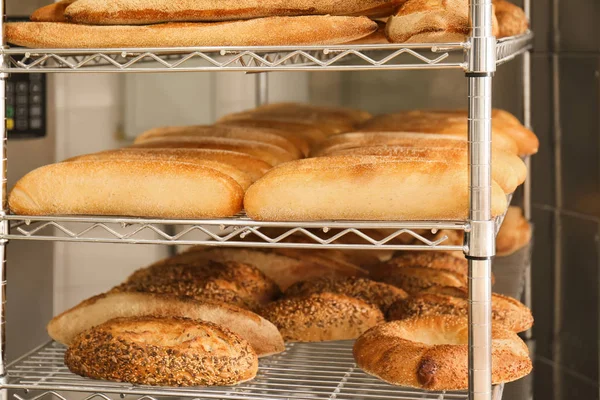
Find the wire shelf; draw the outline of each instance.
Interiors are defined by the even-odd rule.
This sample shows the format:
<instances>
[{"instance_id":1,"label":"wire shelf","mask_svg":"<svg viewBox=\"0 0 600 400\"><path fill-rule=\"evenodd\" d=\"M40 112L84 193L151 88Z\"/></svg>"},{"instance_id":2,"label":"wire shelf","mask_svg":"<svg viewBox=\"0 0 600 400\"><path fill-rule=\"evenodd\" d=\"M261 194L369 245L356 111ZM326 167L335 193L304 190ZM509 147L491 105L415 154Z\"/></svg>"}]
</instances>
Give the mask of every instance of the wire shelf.
<instances>
[{"instance_id":1,"label":"wire shelf","mask_svg":"<svg viewBox=\"0 0 600 400\"><path fill-rule=\"evenodd\" d=\"M349 45L321 46L247 47L153 48L109 49L43 49L9 48L0 51L5 56L6 64L0 71L8 73L92 72L157 72L228 71L262 72L269 71L327 71L372 70L441 69L466 69L470 47L468 43L429 44ZM529 49L533 33L499 40L497 58L500 64Z\"/></svg>"},{"instance_id":2,"label":"wire shelf","mask_svg":"<svg viewBox=\"0 0 600 400\"><path fill-rule=\"evenodd\" d=\"M452 230L465 231L469 226L464 222L440 222L436 221L408 222L356 222L352 221L296 222L260 222L252 220L243 215L230 218L209 220L177 220L99 217L7 216L3 218L10 221L11 227L9 234L0 235L0 239L19 240L142 244L193 245L240 247L328 248L335 249L422 250L457 251L465 250L463 245L450 244L447 235L433 241L426 238L427 232L436 232L440 230Z\"/></svg>"},{"instance_id":3,"label":"wire shelf","mask_svg":"<svg viewBox=\"0 0 600 400\"><path fill-rule=\"evenodd\" d=\"M93 380L80 377L70 372L63 362L65 347L54 342L44 345L8 366L9 375L3 387L10 389L24 389L28 392L17 391L13 395L17 400L66 399L60 392L78 392L93 393L83 398L108 399L110 394L137 399L154 400L159 396L192 397L198 399L265 400L270 399L316 400L331 399L363 400L384 399L407 400L467 400L466 392L431 392L394 386L366 374L357 367L352 356L352 341L288 344L284 353L259 360L259 372L254 380L235 387L203 388L163 388ZM494 387L494 400L501 400L503 386Z\"/></svg>"}]
</instances>

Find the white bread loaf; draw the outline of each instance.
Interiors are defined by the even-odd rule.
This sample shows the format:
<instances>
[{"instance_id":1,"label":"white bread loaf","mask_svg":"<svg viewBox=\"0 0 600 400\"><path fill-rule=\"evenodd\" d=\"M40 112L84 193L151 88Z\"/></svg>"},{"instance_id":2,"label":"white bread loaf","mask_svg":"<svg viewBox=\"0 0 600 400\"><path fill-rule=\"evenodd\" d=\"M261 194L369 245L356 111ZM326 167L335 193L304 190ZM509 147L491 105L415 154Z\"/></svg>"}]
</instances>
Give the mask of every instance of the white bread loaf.
<instances>
[{"instance_id":1,"label":"white bread loaf","mask_svg":"<svg viewBox=\"0 0 600 400\"><path fill-rule=\"evenodd\" d=\"M229 46L255 46L318 45L341 44L370 35L377 29L377 24L365 17L302 16L304 17L276 17L218 23L172 23L137 26L128 25L118 26L94 26L55 22L21 22L7 23L5 27L6 41L12 44L33 48L111 48L176 47Z\"/></svg>"},{"instance_id":2,"label":"white bread loaf","mask_svg":"<svg viewBox=\"0 0 600 400\"><path fill-rule=\"evenodd\" d=\"M127 0L112 1L100 0L80 0L66 9L66 18L73 22L87 24L123 25L146 24L174 21L220 21L258 18L276 16L325 15L364 15L372 17L390 16L404 0L244 0Z\"/></svg>"},{"instance_id":3,"label":"white bread loaf","mask_svg":"<svg viewBox=\"0 0 600 400\"><path fill-rule=\"evenodd\" d=\"M48 165L34 170L17 182L9 197L9 207L14 214L31 215L114 215L159 218L213 218L231 216L241 211L243 189L234 179L214 169L190 163L155 160L146 160L82 161L61 163Z\"/></svg>"},{"instance_id":4,"label":"white bread loaf","mask_svg":"<svg viewBox=\"0 0 600 400\"><path fill-rule=\"evenodd\" d=\"M257 141L273 145L281 148L292 154L297 158L301 158L303 154L292 142L279 134L279 131L271 129L262 129L239 126L215 125L198 125L194 126L174 126L154 128L143 133L136 138L134 144L140 144L157 140L163 140L176 137L217 137Z\"/></svg>"},{"instance_id":5,"label":"white bread loaf","mask_svg":"<svg viewBox=\"0 0 600 400\"><path fill-rule=\"evenodd\" d=\"M155 148L210 149L233 151L244 153L258 158L273 166L297 159L294 155L279 147L266 143L250 140L236 139L220 137L197 137L175 136L167 138L158 138L154 140L134 145L133 148Z\"/></svg>"},{"instance_id":6,"label":"white bread loaf","mask_svg":"<svg viewBox=\"0 0 600 400\"><path fill-rule=\"evenodd\" d=\"M266 162L247 154L236 152L223 150L175 148L166 149L160 148L153 149L135 148L130 147L79 156L70 159L65 161L79 161L83 160L96 161L125 159L140 160L150 158L164 159L183 162L191 162L200 160L213 161L223 164L226 164L243 172L254 182L264 175L272 166Z\"/></svg>"},{"instance_id":7,"label":"white bread loaf","mask_svg":"<svg viewBox=\"0 0 600 400\"><path fill-rule=\"evenodd\" d=\"M395 146L378 146L353 148L339 151L330 154L331 156L346 155L360 155L383 156L396 158L407 161L415 160L444 161L449 161L461 163L467 166L468 160L467 142L460 148L427 148ZM523 183L527 176L527 167L520 157L514 154L499 150L492 150L492 178L496 181L506 194L513 193L519 185Z\"/></svg>"},{"instance_id":8,"label":"white bread loaf","mask_svg":"<svg viewBox=\"0 0 600 400\"><path fill-rule=\"evenodd\" d=\"M248 189L244 202L247 214L257 220L276 221L339 220L465 220L468 216L469 204L468 175L466 165L459 163L450 163L434 161L404 161L388 157L366 156L341 156L314 158L287 163L273 169ZM492 215L497 216L505 212L507 205L506 195L494 180L492 184Z\"/></svg>"}]
</instances>

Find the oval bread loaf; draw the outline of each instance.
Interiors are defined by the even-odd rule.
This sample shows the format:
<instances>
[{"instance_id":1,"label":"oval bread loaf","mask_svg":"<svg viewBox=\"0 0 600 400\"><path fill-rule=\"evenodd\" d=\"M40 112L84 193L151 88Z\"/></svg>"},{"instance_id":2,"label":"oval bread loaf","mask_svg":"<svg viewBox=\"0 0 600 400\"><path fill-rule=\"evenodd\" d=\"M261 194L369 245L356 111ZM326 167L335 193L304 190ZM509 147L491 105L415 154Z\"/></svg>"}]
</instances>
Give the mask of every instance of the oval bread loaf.
<instances>
[{"instance_id":1,"label":"oval bread loaf","mask_svg":"<svg viewBox=\"0 0 600 400\"><path fill-rule=\"evenodd\" d=\"M9 207L15 214L30 215L102 215L133 216L157 218L212 218L233 216L242 210L243 189L234 179L214 169L188 163L148 159L143 160L83 161L53 164L36 169L18 181L9 196Z\"/></svg>"},{"instance_id":2,"label":"oval bread loaf","mask_svg":"<svg viewBox=\"0 0 600 400\"><path fill-rule=\"evenodd\" d=\"M166 386L215 386L234 385L253 379L258 369L258 360L256 354L247 341L225 328L208 322L195 321L187 319L152 317L113 319L78 335L65 353L65 364L72 372L90 378L149 385Z\"/></svg>"},{"instance_id":3,"label":"oval bread loaf","mask_svg":"<svg viewBox=\"0 0 600 400\"><path fill-rule=\"evenodd\" d=\"M381 269L374 270L370 275L372 279L396 286L411 294L420 292L429 288L443 286L463 288L468 286L468 276L462 274L446 270L421 267L396 266L391 268Z\"/></svg>"},{"instance_id":4,"label":"oval bread loaf","mask_svg":"<svg viewBox=\"0 0 600 400\"><path fill-rule=\"evenodd\" d=\"M271 323L253 312L237 307L221 303L200 302L192 299L166 295L159 295L147 293L118 293L114 292L96 296L89 299L53 318L46 328L51 338L63 344L70 345L76 336L82 332L115 318L152 316L163 317L178 317L211 322L228 328L249 342L259 356L266 356L282 352L284 348L282 337L276 327Z\"/></svg>"},{"instance_id":5,"label":"oval bread loaf","mask_svg":"<svg viewBox=\"0 0 600 400\"><path fill-rule=\"evenodd\" d=\"M387 157L365 156L339 156L307 159L284 164L272 170L248 189L244 201L247 214L254 219L268 221L349 220L466 220L468 216L468 172L465 164L424 161L403 161ZM492 215L497 216L505 212L507 205L506 195L497 183L492 182Z\"/></svg>"},{"instance_id":6,"label":"oval bread loaf","mask_svg":"<svg viewBox=\"0 0 600 400\"><path fill-rule=\"evenodd\" d=\"M355 339L368 329L384 321L383 315L377 306L369 304L359 299L339 294L327 293L320 293L304 297L299 297L284 299L268 304L259 311L262 316L277 326L285 341L292 342L316 342Z\"/></svg>"}]
</instances>

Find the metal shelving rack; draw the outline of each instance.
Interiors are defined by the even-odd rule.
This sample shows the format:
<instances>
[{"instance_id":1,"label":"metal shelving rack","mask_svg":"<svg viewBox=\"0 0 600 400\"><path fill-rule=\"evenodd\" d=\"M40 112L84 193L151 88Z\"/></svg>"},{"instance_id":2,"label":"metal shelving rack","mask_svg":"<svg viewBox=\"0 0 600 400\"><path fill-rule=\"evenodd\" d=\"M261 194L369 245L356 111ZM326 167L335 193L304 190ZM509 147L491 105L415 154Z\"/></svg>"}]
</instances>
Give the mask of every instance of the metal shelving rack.
<instances>
[{"instance_id":1,"label":"metal shelving rack","mask_svg":"<svg viewBox=\"0 0 600 400\"><path fill-rule=\"evenodd\" d=\"M133 396L137 399L153 399L164 396L192 397L200 399L352 399L455 399L488 400L501 398L502 386L491 387L491 260L495 253L495 235L502 219L491 218L491 141L492 79L497 66L523 54L525 125L530 126L530 54L532 34L499 40L492 36L492 0L470 0L473 30L470 38L464 43L434 44L307 46L293 47L113 49L27 49L7 47L3 34L0 55L0 92L5 92L5 81L9 73L99 73L209 71L243 71L247 72L442 69L464 69L468 81L469 133L470 214L467 221L369 222L336 221L293 223L253 221L243 215L219 220L157 220L133 218L20 216L8 215L6 172L7 166L6 144L7 134L4 124L0 124L0 153L2 181L0 220L0 284L2 291L0 322L0 392L5 399L9 390L20 390L13 395L20 400L51 398L66 399L62 392L82 392L85 399ZM354 364L349 344L345 342L289 345L285 353L261 361L261 370L256 380L235 388L187 389L155 388L89 380L70 374L62 362L63 347L54 343L46 344L8 366L5 361L6 244L11 240L29 240L114 243L193 244L233 246L362 249L463 250L469 262L469 393L437 393L394 387L362 373ZM441 229L465 231L465 243L461 245L447 243L447 238L430 241L421 232ZM265 101L267 80L264 74L258 74L257 100ZM302 235L309 241L293 244L287 240L291 234ZM530 185L525 184L525 213L529 216ZM0 100L0 113L5 116L5 100L3 96ZM529 17L530 0L525 0L525 11ZM407 237L411 239L411 245L399 240ZM282 233L272 234L271 228L278 228ZM0 10L4 10L4 0L0 0ZM173 226L182 228L174 234Z\"/></svg>"}]
</instances>

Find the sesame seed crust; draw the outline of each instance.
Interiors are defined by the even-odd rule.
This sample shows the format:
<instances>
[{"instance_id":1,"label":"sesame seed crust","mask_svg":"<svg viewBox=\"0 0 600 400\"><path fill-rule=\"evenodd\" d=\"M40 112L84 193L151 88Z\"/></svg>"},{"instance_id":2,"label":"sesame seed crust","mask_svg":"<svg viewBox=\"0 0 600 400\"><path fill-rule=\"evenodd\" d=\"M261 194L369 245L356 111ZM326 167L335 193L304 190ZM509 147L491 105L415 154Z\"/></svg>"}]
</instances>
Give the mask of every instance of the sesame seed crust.
<instances>
[{"instance_id":1,"label":"sesame seed crust","mask_svg":"<svg viewBox=\"0 0 600 400\"><path fill-rule=\"evenodd\" d=\"M65 363L72 372L90 378L149 385L172 386L195 386L234 385L254 378L258 368L258 359L256 353L245 340L223 327L210 323L178 318L141 317L115 319L80 333L65 354Z\"/></svg>"},{"instance_id":2,"label":"sesame seed crust","mask_svg":"<svg viewBox=\"0 0 600 400\"><path fill-rule=\"evenodd\" d=\"M319 293L304 297L284 299L271 303L261 309L259 313L277 327L285 340L289 342L313 342L355 339L368 329L384 321L383 315L379 308L358 299L339 294L329 293Z\"/></svg>"}]
</instances>

